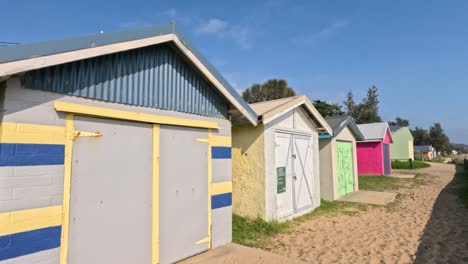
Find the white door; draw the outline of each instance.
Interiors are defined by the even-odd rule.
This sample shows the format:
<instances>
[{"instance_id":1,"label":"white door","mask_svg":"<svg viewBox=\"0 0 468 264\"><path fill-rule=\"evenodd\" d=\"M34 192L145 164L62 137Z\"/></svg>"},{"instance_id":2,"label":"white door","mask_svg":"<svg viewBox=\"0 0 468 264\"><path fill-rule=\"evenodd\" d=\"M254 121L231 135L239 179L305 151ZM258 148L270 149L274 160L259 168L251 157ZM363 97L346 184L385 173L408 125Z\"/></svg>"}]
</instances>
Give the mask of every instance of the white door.
<instances>
[{"instance_id":1,"label":"white door","mask_svg":"<svg viewBox=\"0 0 468 264\"><path fill-rule=\"evenodd\" d=\"M285 189L277 188L277 218L280 219L307 209L312 207L314 204L312 192L312 170L313 166L312 145L310 136L289 134L285 133L276 133L275 138L276 147L275 152L275 158L276 170L283 168L285 169ZM280 182L277 172L277 185Z\"/></svg>"},{"instance_id":2,"label":"white door","mask_svg":"<svg viewBox=\"0 0 468 264\"><path fill-rule=\"evenodd\" d=\"M284 190L277 190L277 215L278 219L285 217L294 213L293 198L293 180L292 157L292 135L283 133L276 133L275 138L276 145L275 152L275 156L276 172L284 167L285 171L285 186Z\"/></svg>"},{"instance_id":3,"label":"white door","mask_svg":"<svg viewBox=\"0 0 468 264\"><path fill-rule=\"evenodd\" d=\"M294 152L293 161L294 175L293 180L294 178L295 187L294 185L295 212L299 212L307 209L312 207L314 203L313 199L312 190L313 175L312 170L313 168L312 145L310 136L294 135Z\"/></svg>"}]
</instances>

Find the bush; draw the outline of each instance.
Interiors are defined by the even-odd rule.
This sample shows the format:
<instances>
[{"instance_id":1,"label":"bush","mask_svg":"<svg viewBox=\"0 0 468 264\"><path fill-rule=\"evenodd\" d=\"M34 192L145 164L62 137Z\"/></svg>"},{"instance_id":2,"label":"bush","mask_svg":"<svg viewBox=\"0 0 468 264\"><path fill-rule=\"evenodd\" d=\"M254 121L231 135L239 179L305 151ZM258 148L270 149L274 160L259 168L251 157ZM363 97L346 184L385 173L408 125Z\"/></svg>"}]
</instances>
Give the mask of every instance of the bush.
<instances>
[{"instance_id":1,"label":"bush","mask_svg":"<svg viewBox=\"0 0 468 264\"><path fill-rule=\"evenodd\" d=\"M392 168L395 169L411 169L410 166L410 162L408 161L393 160L392 163ZM413 161L413 169L418 169L423 168L430 167L430 164L420 161Z\"/></svg>"},{"instance_id":2,"label":"bush","mask_svg":"<svg viewBox=\"0 0 468 264\"><path fill-rule=\"evenodd\" d=\"M464 167L467 171L468 169L468 158L465 158L464 161Z\"/></svg>"}]
</instances>

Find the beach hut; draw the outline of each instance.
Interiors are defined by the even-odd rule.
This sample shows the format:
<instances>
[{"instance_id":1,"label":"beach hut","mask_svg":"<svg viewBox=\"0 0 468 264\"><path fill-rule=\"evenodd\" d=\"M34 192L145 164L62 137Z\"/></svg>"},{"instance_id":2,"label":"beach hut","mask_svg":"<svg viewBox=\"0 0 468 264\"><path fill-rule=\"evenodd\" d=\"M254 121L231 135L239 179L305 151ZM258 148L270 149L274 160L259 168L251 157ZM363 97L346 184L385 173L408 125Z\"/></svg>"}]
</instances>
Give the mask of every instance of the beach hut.
<instances>
[{"instance_id":1,"label":"beach hut","mask_svg":"<svg viewBox=\"0 0 468 264\"><path fill-rule=\"evenodd\" d=\"M391 160L401 160L408 161L409 159L414 160L414 149L413 147L414 139L410 130L408 127L396 126L390 126L390 131L391 129L393 142L391 145Z\"/></svg>"},{"instance_id":2,"label":"beach hut","mask_svg":"<svg viewBox=\"0 0 468 264\"><path fill-rule=\"evenodd\" d=\"M319 142L320 158L320 189L322 199L329 200L335 200L344 195L358 190L358 177L356 141L365 139L351 116L338 116L325 119L332 129L332 134L321 134Z\"/></svg>"},{"instance_id":3,"label":"beach hut","mask_svg":"<svg viewBox=\"0 0 468 264\"><path fill-rule=\"evenodd\" d=\"M434 149L432 145L415 145L414 148L415 156L417 159L424 160L431 160L437 156L436 150Z\"/></svg>"},{"instance_id":4,"label":"beach hut","mask_svg":"<svg viewBox=\"0 0 468 264\"><path fill-rule=\"evenodd\" d=\"M358 127L365 139L357 142L358 173L365 175L391 175L392 170L391 165L391 155L390 144L393 142L392 135L387 122L379 122L381 123L360 124Z\"/></svg>"},{"instance_id":5,"label":"beach hut","mask_svg":"<svg viewBox=\"0 0 468 264\"><path fill-rule=\"evenodd\" d=\"M306 96L302 96L293 97L258 103L250 105L255 111L259 117L259 124L255 127L251 125L235 125L232 130L233 188L233 213L255 218L260 217L266 220L283 220L307 213L320 205L319 153L318 140L318 133L332 133L331 129Z\"/></svg>"},{"instance_id":6,"label":"beach hut","mask_svg":"<svg viewBox=\"0 0 468 264\"><path fill-rule=\"evenodd\" d=\"M0 260L13 263L172 263L231 241L231 125L229 112L234 110L252 125L256 125L257 117L251 108L175 27L173 24L45 42L0 48L0 102L2 106L0 130Z\"/></svg>"}]
</instances>

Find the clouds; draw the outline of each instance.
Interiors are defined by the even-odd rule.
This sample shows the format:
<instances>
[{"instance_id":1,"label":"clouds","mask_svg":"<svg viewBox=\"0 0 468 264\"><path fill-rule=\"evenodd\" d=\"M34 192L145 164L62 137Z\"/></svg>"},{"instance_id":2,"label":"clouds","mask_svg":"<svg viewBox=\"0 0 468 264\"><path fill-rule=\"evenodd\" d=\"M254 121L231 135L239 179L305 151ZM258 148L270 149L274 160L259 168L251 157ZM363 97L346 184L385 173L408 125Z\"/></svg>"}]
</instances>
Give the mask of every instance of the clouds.
<instances>
[{"instance_id":1,"label":"clouds","mask_svg":"<svg viewBox=\"0 0 468 264\"><path fill-rule=\"evenodd\" d=\"M203 34L218 34L222 33L226 30L227 24L227 22L217 18L211 18L206 21L203 21L196 30L196 32Z\"/></svg>"},{"instance_id":2,"label":"clouds","mask_svg":"<svg viewBox=\"0 0 468 264\"><path fill-rule=\"evenodd\" d=\"M326 25L318 31L310 34L301 34L293 38L292 41L295 44L311 44L318 41L322 39L330 38L336 35L343 30L348 26L348 21L344 20L337 20L327 25Z\"/></svg>"},{"instance_id":3,"label":"clouds","mask_svg":"<svg viewBox=\"0 0 468 264\"><path fill-rule=\"evenodd\" d=\"M247 25L237 24L232 24L224 20L217 18L210 18L205 20L200 18L199 24L195 31L199 34L209 35L214 36L218 38L225 39L232 41L240 47L244 49L248 49L251 47L250 36L251 31Z\"/></svg>"}]
</instances>

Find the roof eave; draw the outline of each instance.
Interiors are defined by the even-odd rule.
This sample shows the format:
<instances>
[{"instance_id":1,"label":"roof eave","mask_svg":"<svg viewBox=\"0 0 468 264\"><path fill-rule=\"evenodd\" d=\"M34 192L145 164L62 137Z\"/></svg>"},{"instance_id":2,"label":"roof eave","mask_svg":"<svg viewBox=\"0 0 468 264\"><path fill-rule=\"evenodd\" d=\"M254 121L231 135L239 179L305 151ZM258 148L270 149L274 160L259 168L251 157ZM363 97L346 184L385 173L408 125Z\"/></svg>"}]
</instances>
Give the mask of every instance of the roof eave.
<instances>
[{"instance_id":1,"label":"roof eave","mask_svg":"<svg viewBox=\"0 0 468 264\"><path fill-rule=\"evenodd\" d=\"M216 88L252 125L256 126L258 117L247 103L241 103L242 99L236 98L236 91L232 92L216 78L181 39L174 33L161 35L140 39L121 42L95 47L76 50L19 60L0 63L0 78L5 79L12 75L33 70L90 58L109 54L131 50L148 46L170 42L174 43L177 47L202 73Z\"/></svg>"}]
</instances>

